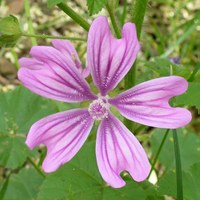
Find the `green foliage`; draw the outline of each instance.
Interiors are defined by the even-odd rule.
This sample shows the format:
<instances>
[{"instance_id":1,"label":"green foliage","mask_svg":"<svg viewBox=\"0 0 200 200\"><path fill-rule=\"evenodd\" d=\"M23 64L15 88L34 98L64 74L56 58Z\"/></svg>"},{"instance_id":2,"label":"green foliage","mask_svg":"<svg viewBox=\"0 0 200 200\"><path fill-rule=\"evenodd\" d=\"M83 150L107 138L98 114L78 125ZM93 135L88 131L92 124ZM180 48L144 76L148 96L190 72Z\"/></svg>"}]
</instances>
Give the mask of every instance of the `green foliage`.
<instances>
[{"instance_id":1,"label":"green foliage","mask_svg":"<svg viewBox=\"0 0 200 200\"><path fill-rule=\"evenodd\" d=\"M5 166L3 167L14 169L21 166L25 161L28 155L29 157L31 154L27 147L26 147L24 143L24 139L22 136L14 135L4 135L6 136L0 135L0 147L1 145L0 154L0 166Z\"/></svg>"},{"instance_id":2,"label":"green foliage","mask_svg":"<svg viewBox=\"0 0 200 200\"><path fill-rule=\"evenodd\" d=\"M126 176L127 184L124 188L120 189L113 189L106 185L103 181L100 176L96 164L95 153L95 146L93 142L91 142L84 145L84 146L75 158L71 161L52 174L47 176L46 180L44 181L42 185L38 196L38 200L49 200L53 199L57 200L68 199L78 200L82 199L93 200L93 199L100 200L129 200L147 199L145 198L154 199L158 198L162 199L162 197L158 196L157 192L150 183L146 182L140 184L135 182Z\"/></svg>"},{"instance_id":3,"label":"green foliage","mask_svg":"<svg viewBox=\"0 0 200 200\"><path fill-rule=\"evenodd\" d=\"M157 58L154 58L150 61L146 63L145 64L146 68L147 67L157 74L157 75L162 76L169 76L171 71L173 72L173 75L177 75L182 76L186 78L188 78L190 74L190 69L187 67L179 65L173 64L175 63L170 62L170 60L165 58L155 57Z\"/></svg>"},{"instance_id":4,"label":"green foliage","mask_svg":"<svg viewBox=\"0 0 200 200\"><path fill-rule=\"evenodd\" d=\"M31 200L36 199L37 194L40 186L42 184L43 178L40 174L38 174L36 170L32 168L27 168L29 169L24 168L18 173L20 174L12 174L9 178L9 179L6 192L4 194L3 200Z\"/></svg>"},{"instance_id":5,"label":"green foliage","mask_svg":"<svg viewBox=\"0 0 200 200\"><path fill-rule=\"evenodd\" d=\"M25 144L25 137L32 124L38 120L50 114L69 109L79 107L88 107L88 102L77 104L71 104L56 102L46 99L34 94L22 87L17 87L14 91L6 93L0 93L0 187L0 199L5 200L88 200L92 199L99 200L165 200L164 195L171 196L176 200L176 182L174 148L172 133L171 130L162 149L155 168L158 178L158 182L155 186L146 181L139 183L134 182L126 172L121 174L127 184L124 188L118 189L114 189L110 187L102 180L96 164L95 147L94 141L96 136L97 126L97 122L86 143L77 155L68 163L67 163L55 172L45 177L41 176L40 168L46 153L46 148L33 151L28 150ZM155 77L169 76L172 71L174 75L182 76L190 81L198 81L195 83L189 83L188 91L184 94L174 99L174 105L179 106L194 107L200 111L200 87L198 69L198 65L193 72L191 70L198 60L199 44L199 34L196 30L199 23L200 12L197 7L191 5L192 0L178 2L170 0L157 0L149 2L151 9L147 6L148 12L141 41L144 50L137 62L137 82L145 81ZM190 130L183 129L179 129L178 134L180 146L180 150L183 172L183 182L184 200L195 200L200 199L199 189L200 183L200 159L199 155L200 147L200 138L198 133L194 133ZM119 0L87 0L87 4L90 15L94 15L100 11L108 4L114 11L115 16L118 21L121 17L121 22L134 21L138 28L138 35L140 35L147 0L134 0L132 6L128 0L126 5L121 2L118 7ZM9 16L4 18L0 19L0 47L11 47L15 45L22 33L17 17ZM164 134L165 130L146 128L144 132L141 125L140 127L135 126L135 131L146 149L148 155L155 156ZM37 31L52 33L55 29L59 34L63 34L66 30L70 32L71 26L71 22L66 25L53 14L45 11L43 14L46 24L42 26L39 24ZM66 8L68 16L87 30L89 29L89 25L86 20L91 21L86 15L78 17L69 4ZM170 55L175 56L180 56L185 66L173 64L166 58ZM52 7L70 1L64 0L47 0L48 7ZM126 86L122 82L111 95L111 97L119 94ZM188 128L198 129L198 125L199 117L194 116L193 123ZM44 11L43 4L37 1L37 9ZM84 52L85 48L85 43L83 49L80 48L78 52L85 58ZM24 56L26 49L21 49L19 57ZM123 120L123 117L114 109L114 114ZM5 55L9 50L3 49L0 54ZM146 61L156 55L162 55L159 57L155 57L149 62ZM29 48L27 44L22 42L22 46ZM28 20L26 16L21 16L23 20ZM78 1L77 8L82 9ZM34 23L40 22L35 17ZM153 133L149 145L149 139L153 131ZM146 63L144 68L143 62ZM131 86L134 84L130 81ZM46 14L52 17L45 16Z\"/></svg>"},{"instance_id":6,"label":"green foliage","mask_svg":"<svg viewBox=\"0 0 200 200\"><path fill-rule=\"evenodd\" d=\"M0 33L3 34L10 35L19 34L21 33L21 29L20 28L19 23L16 17L12 15L9 16L4 18L3 17L0 21Z\"/></svg>"},{"instance_id":7,"label":"green foliage","mask_svg":"<svg viewBox=\"0 0 200 200\"><path fill-rule=\"evenodd\" d=\"M47 115L52 113L57 112L57 107L50 101L46 100L39 96L32 93L23 87L17 87L14 91L7 93L0 93L0 100L1 104L0 109L1 116L0 125L0 165L5 167L14 169L21 166L25 162L27 157L32 155L31 152L27 148L25 144L25 135L28 131L31 126L34 122Z\"/></svg>"},{"instance_id":8,"label":"green foliage","mask_svg":"<svg viewBox=\"0 0 200 200\"><path fill-rule=\"evenodd\" d=\"M200 185L200 163L197 163L193 165L187 170L183 171L183 177L184 199L187 200L195 200L200 199L199 187ZM167 172L158 182L159 190L158 190L161 195L166 195L174 197L176 197L176 183L175 176L176 178L175 172L171 170L172 171Z\"/></svg>"},{"instance_id":9,"label":"green foliage","mask_svg":"<svg viewBox=\"0 0 200 200\"><path fill-rule=\"evenodd\" d=\"M186 130L182 129L177 129L178 133L180 150L182 165L183 170L187 170L189 167L195 163L200 162L200 158L199 154L200 148L199 150L200 144L200 137L191 132L187 132ZM170 132L167 138L159 157L159 160L167 169L174 168L175 161L174 156L174 148L172 132ZM151 143L153 154L154 155L155 155L157 151L165 132L165 130L161 129L156 129L153 133L152 137L151 138Z\"/></svg>"},{"instance_id":10,"label":"green foliage","mask_svg":"<svg viewBox=\"0 0 200 200\"><path fill-rule=\"evenodd\" d=\"M0 127L0 134L7 134L11 133L16 134L26 134L32 124L43 117L56 112L59 111L53 102L43 98L31 92L23 87L19 86L21 87L17 87L14 91L7 93L1 93L0 96L0 100L1 104L0 109L1 116Z\"/></svg>"},{"instance_id":11,"label":"green foliage","mask_svg":"<svg viewBox=\"0 0 200 200\"><path fill-rule=\"evenodd\" d=\"M104 6L105 8L105 6L107 2L107 0L100 0L102 1L96 0L87 0L87 4L90 16L91 15L92 15L96 14L101 11Z\"/></svg>"},{"instance_id":12,"label":"green foliage","mask_svg":"<svg viewBox=\"0 0 200 200\"><path fill-rule=\"evenodd\" d=\"M137 34L138 38L140 38L141 32L141 30L145 14L148 2L148 0L142 0L144 1L138 0L134 0L133 5L131 12L132 19L131 21L135 23L137 30Z\"/></svg>"},{"instance_id":13,"label":"green foliage","mask_svg":"<svg viewBox=\"0 0 200 200\"><path fill-rule=\"evenodd\" d=\"M12 15L9 16L1 19L0 20L0 47L11 47L15 45L17 41L21 36L22 32L20 28L19 22L18 22L17 18Z\"/></svg>"},{"instance_id":14,"label":"green foliage","mask_svg":"<svg viewBox=\"0 0 200 200\"><path fill-rule=\"evenodd\" d=\"M119 0L107 0L107 2L111 8L117 8L119 5Z\"/></svg>"},{"instance_id":15,"label":"green foliage","mask_svg":"<svg viewBox=\"0 0 200 200\"><path fill-rule=\"evenodd\" d=\"M197 108L199 111L200 109L200 99L199 101L200 93L200 83L189 83L189 85L188 89L186 93L180 96L176 97L176 104L188 106L193 106Z\"/></svg>"},{"instance_id":16,"label":"green foliage","mask_svg":"<svg viewBox=\"0 0 200 200\"><path fill-rule=\"evenodd\" d=\"M67 0L47 0L47 3L49 7L51 7L56 6L54 5L61 3L63 3Z\"/></svg>"}]
</instances>

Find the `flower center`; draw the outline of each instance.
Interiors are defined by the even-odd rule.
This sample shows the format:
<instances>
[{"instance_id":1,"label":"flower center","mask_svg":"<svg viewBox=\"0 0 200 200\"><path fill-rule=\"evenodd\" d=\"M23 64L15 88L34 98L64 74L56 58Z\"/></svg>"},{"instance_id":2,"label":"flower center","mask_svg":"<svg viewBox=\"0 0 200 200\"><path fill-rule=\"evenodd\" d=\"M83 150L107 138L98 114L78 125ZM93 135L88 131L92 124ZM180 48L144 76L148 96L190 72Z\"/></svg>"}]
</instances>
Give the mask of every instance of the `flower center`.
<instances>
[{"instance_id":1,"label":"flower center","mask_svg":"<svg viewBox=\"0 0 200 200\"><path fill-rule=\"evenodd\" d=\"M110 105L109 104L107 101L107 97L99 97L98 99L93 101L89 106L88 110L93 119L97 120L101 120L105 118L108 118L109 110Z\"/></svg>"}]
</instances>

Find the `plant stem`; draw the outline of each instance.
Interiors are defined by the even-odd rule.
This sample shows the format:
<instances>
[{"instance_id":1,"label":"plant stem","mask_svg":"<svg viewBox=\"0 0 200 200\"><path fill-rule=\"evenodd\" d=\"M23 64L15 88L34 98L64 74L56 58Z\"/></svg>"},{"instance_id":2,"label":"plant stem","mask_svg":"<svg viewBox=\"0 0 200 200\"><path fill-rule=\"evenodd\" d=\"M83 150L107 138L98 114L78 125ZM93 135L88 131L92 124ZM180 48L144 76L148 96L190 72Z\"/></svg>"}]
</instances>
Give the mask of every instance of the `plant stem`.
<instances>
[{"instance_id":1,"label":"plant stem","mask_svg":"<svg viewBox=\"0 0 200 200\"><path fill-rule=\"evenodd\" d=\"M140 38L142 26L144 19L145 14L147 6L148 0L134 0L132 6L133 4L132 9L132 22L136 23L134 24L136 25L138 38Z\"/></svg>"},{"instance_id":2,"label":"plant stem","mask_svg":"<svg viewBox=\"0 0 200 200\"><path fill-rule=\"evenodd\" d=\"M73 10L65 4L64 3L60 3L56 5L69 16L77 23L83 28L87 31L89 31L90 25L86 20L79 15Z\"/></svg>"},{"instance_id":3,"label":"plant stem","mask_svg":"<svg viewBox=\"0 0 200 200\"><path fill-rule=\"evenodd\" d=\"M135 0L133 1L132 12L132 22L134 22L136 26L138 39L140 38L142 25L143 23L145 14L148 1L149 0ZM134 64L125 78L125 88L128 89L132 87L136 84L136 76L137 70L136 65L137 61L136 60ZM125 124L132 132L133 130L133 123L128 120L125 119Z\"/></svg>"},{"instance_id":4,"label":"plant stem","mask_svg":"<svg viewBox=\"0 0 200 200\"><path fill-rule=\"evenodd\" d=\"M86 41L86 39L73 37L58 36L44 35L39 35L24 33L22 33L22 36L29 37L39 38L48 39L58 39L73 40Z\"/></svg>"},{"instance_id":5,"label":"plant stem","mask_svg":"<svg viewBox=\"0 0 200 200\"><path fill-rule=\"evenodd\" d=\"M120 18L120 23L123 27L123 23L124 24L127 12L127 0L124 0L123 5L123 10L122 14Z\"/></svg>"},{"instance_id":6,"label":"plant stem","mask_svg":"<svg viewBox=\"0 0 200 200\"><path fill-rule=\"evenodd\" d=\"M112 9L108 3L106 7L107 7L107 10L109 14L111 21L112 24L116 35L118 37L116 38L121 38L121 33L118 27L115 17L113 7Z\"/></svg>"},{"instance_id":7,"label":"plant stem","mask_svg":"<svg viewBox=\"0 0 200 200\"><path fill-rule=\"evenodd\" d=\"M176 176L177 192L177 200L183 200L183 191L182 174L182 169L181 164L180 151L179 146L178 137L176 129L173 130L174 147L175 156L176 168Z\"/></svg>"},{"instance_id":8,"label":"plant stem","mask_svg":"<svg viewBox=\"0 0 200 200\"><path fill-rule=\"evenodd\" d=\"M8 187L9 180L11 176L12 173L10 172L6 178L6 179L2 186L0 190L0 199L2 199L3 200Z\"/></svg>"},{"instance_id":9,"label":"plant stem","mask_svg":"<svg viewBox=\"0 0 200 200\"><path fill-rule=\"evenodd\" d=\"M45 177L45 175L40 169L32 160L30 157L27 158L28 160L36 170L37 172L38 170L38 173L44 177Z\"/></svg>"},{"instance_id":10,"label":"plant stem","mask_svg":"<svg viewBox=\"0 0 200 200\"><path fill-rule=\"evenodd\" d=\"M28 21L28 29L30 34L35 34L33 27L32 20L30 14L30 7L29 0L25 0L24 5L26 16L26 17ZM31 38L32 45L35 46L37 45L37 40L35 38Z\"/></svg>"},{"instance_id":11,"label":"plant stem","mask_svg":"<svg viewBox=\"0 0 200 200\"><path fill-rule=\"evenodd\" d=\"M165 142L169 132L169 129L167 129L163 138L157 152L154 160L152 163L151 169L148 177L150 177L151 174L155 167L155 163L156 164L161 151Z\"/></svg>"},{"instance_id":12,"label":"plant stem","mask_svg":"<svg viewBox=\"0 0 200 200\"><path fill-rule=\"evenodd\" d=\"M134 22L136 26L137 34L139 40L140 38L142 25L143 23L146 10L148 0L135 0L133 1L132 14L133 12L132 18L132 22ZM125 79L125 84L127 89L135 85L136 81L136 70L137 72L136 65L136 61L127 75Z\"/></svg>"},{"instance_id":13,"label":"plant stem","mask_svg":"<svg viewBox=\"0 0 200 200\"><path fill-rule=\"evenodd\" d=\"M14 63L17 69L21 68L20 67L18 60L19 60L18 56L13 47L11 50L11 52L14 58Z\"/></svg>"}]
</instances>

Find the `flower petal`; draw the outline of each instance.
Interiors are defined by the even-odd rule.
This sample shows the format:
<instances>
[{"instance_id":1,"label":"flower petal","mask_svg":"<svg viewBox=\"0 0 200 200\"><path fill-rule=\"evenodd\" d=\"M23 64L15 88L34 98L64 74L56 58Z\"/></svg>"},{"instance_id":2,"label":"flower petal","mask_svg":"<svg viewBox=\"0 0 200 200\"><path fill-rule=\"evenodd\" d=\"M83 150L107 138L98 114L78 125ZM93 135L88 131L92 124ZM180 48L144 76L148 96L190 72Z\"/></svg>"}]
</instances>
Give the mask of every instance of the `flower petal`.
<instances>
[{"instance_id":1,"label":"flower petal","mask_svg":"<svg viewBox=\"0 0 200 200\"><path fill-rule=\"evenodd\" d=\"M166 128L175 129L187 125L191 120L191 113L187 109L181 108L174 108L170 106L168 102L170 98L179 95L183 93L187 90L188 84L184 78L176 76L165 77L159 78L142 83L122 93L116 97L109 100L109 103L117 107L120 113L125 117L133 121L150 126L162 128Z\"/></svg>"},{"instance_id":2,"label":"flower petal","mask_svg":"<svg viewBox=\"0 0 200 200\"><path fill-rule=\"evenodd\" d=\"M81 65L81 62L77 53L74 47L71 43L70 41L66 40L61 40L56 39L52 40L52 42L53 46L63 54L68 60L70 59L74 64L74 65L79 71L83 76L84 78L88 76L89 75L88 70L89 69L83 69Z\"/></svg>"},{"instance_id":3,"label":"flower petal","mask_svg":"<svg viewBox=\"0 0 200 200\"><path fill-rule=\"evenodd\" d=\"M119 188L125 186L125 181L120 177L120 173L125 170L129 172L132 177L135 181L142 181L147 178L150 170L150 165L146 154L143 148L139 142L136 138L117 118L110 114L108 118L106 118L102 121L98 130L97 136L96 153L98 167L101 174L104 180L110 185L115 188Z\"/></svg>"},{"instance_id":4,"label":"flower petal","mask_svg":"<svg viewBox=\"0 0 200 200\"><path fill-rule=\"evenodd\" d=\"M45 159L43 163L43 168L45 172L52 172L59 168L59 166L67 162L72 159L75 154L77 153L84 143L88 136L90 132L93 125L93 120L87 110L88 109L75 109L58 113L57 113L42 119L35 123L31 128L28 134L26 142L30 149L32 149L39 144L43 144L47 146L47 154Z\"/></svg>"},{"instance_id":5,"label":"flower petal","mask_svg":"<svg viewBox=\"0 0 200 200\"><path fill-rule=\"evenodd\" d=\"M56 49L52 47L38 46L32 48L30 53L34 58L23 58L19 60L20 65L21 67L18 73L18 77L21 82L29 89L34 92L42 96L53 99L66 102L80 102L86 100L92 100L96 98L94 94L90 90L89 86L76 67L73 67L74 63L69 59L68 59L60 52Z\"/></svg>"},{"instance_id":6,"label":"flower petal","mask_svg":"<svg viewBox=\"0 0 200 200\"><path fill-rule=\"evenodd\" d=\"M93 22L89 31L88 37L87 52L87 63L91 71L94 83L99 89L103 97L108 92L117 86L117 85L121 80L127 73L131 67L135 60L140 47L137 36L136 31L135 25L132 23L126 23L123 28L122 33L122 39L115 39L112 35L106 17L100 16Z\"/></svg>"}]
</instances>

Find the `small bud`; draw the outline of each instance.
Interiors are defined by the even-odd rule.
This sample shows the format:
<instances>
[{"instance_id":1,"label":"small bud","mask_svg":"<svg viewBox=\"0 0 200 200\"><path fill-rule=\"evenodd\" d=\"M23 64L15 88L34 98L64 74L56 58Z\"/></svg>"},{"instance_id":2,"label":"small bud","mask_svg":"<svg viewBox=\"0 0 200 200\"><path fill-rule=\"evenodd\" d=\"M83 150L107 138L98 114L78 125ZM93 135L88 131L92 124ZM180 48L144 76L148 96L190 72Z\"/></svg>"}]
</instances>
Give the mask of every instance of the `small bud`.
<instances>
[{"instance_id":1,"label":"small bud","mask_svg":"<svg viewBox=\"0 0 200 200\"><path fill-rule=\"evenodd\" d=\"M0 19L0 47L13 47L22 34L22 32L20 28L19 22L18 22L17 18L11 15L10 16L3 18Z\"/></svg>"}]
</instances>

